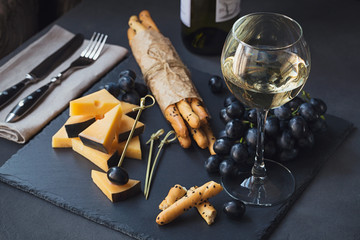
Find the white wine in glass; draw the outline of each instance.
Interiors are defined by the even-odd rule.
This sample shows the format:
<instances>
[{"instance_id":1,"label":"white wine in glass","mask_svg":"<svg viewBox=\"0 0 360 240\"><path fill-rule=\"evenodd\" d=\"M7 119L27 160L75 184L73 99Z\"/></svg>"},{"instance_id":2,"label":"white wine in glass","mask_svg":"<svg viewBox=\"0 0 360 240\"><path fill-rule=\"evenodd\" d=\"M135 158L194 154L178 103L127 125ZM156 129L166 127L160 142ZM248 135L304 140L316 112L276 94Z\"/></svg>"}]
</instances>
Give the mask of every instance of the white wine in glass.
<instances>
[{"instance_id":1,"label":"white wine in glass","mask_svg":"<svg viewBox=\"0 0 360 240\"><path fill-rule=\"evenodd\" d=\"M295 190L295 181L291 171L278 162L264 159L264 126L269 109L279 107L296 97L306 83L310 70L310 54L308 46L304 39L301 26L295 21L284 15L273 13L254 13L242 17L236 21L228 35L223 48L221 59L221 68L227 86L234 96L247 106L257 109L257 121L258 127L257 145L254 165L250 173L241 173L234 177L226 177L221 180L229 195L250 205L265 206L271 206L287 200Z\"/></svg>"}]
</instances>

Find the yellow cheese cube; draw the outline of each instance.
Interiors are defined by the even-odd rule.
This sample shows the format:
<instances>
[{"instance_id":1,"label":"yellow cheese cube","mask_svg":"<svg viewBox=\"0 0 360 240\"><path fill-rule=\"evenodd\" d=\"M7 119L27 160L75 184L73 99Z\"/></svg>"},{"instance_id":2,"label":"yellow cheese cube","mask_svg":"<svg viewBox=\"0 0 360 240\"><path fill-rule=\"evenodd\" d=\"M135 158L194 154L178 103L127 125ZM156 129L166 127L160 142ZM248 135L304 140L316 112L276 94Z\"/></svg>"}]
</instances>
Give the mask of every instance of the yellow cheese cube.
<instances>
[{"instance_id":1,"label":"yellow cheese cube","mask_svg":"<svg viewBox=\"0 0 360 240\"><path fill-rule=\"evenodd\" d=\"M129 135L135 121L135 120L128 116L124 115L123 115L122 119L121 119L119 127L117 136L118 140L118 142L126 141ZM137 136L143 133L144 131L145 126L142 122L138 121L134 130L133 135L133 136Z\"/></svg>"},{"instance_id":2,"label":"yellow cheese cube","mask_svg":"<svg viewBox=\"0 0 360 240\"><path fill-rule=\"evenodd\" d=\"M91 172L91 176L93 181L100 189L112 202L116 202L127 199L128 198L140 192L141 192L141 190L140 181L131 179L129 179L128 183L124 185L118 185L113 183L107 178L107 174L99 171L93 170Z\"/></svg>"},{"instance_id":3,"label":"yellow cheese cube","mask_svg":"<svg viewBox=\"0 0 360 240\"><path fill-rule=\"evenodd\" d=\"M52 147L55 148L71 148L72 146L72 142L70 137L69 139L65 129L65 127L64 125L53 135L52 140Z\"/></svg>"}]
</instances>

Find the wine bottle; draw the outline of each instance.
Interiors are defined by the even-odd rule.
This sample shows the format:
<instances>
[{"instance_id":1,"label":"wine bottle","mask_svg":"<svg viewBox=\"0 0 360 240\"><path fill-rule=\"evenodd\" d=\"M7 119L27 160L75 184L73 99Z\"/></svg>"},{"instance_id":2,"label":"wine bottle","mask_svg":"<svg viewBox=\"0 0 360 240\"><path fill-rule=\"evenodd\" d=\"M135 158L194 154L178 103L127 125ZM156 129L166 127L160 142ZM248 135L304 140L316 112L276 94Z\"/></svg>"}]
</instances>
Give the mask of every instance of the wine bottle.
<instances>
[{"instance_id":1,"label":"wine bottle","mask_svg":"<svg viewBox=\"0 0 360 240\"><path fill-rule=\"evenodd\" d=\"M240 10L240 4L241 0L181 0L180 12L181 24L182 25L181 34L183 42L187 49L194 53L208 55L216 55L220 54L226 37L233 24L239 16Z\"/></svg>"}]
</instances>

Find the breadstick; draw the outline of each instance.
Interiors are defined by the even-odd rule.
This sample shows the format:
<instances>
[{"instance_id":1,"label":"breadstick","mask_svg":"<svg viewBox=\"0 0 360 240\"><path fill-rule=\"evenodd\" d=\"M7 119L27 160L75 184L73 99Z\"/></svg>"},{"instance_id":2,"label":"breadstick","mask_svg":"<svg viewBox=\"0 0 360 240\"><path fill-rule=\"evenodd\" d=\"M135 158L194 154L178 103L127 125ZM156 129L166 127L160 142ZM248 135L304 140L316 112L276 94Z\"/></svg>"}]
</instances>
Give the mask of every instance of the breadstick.
<instances>
[{"instance_id":1,"label":"breadstick","mask_svg":"<svg viewBox=\"0 0 360 240\"><path fill-rule=\"evenodd\" d=\"M207 137L203 130L200 128L196 129L190 128L191 133L193 138L199 147L203 149L207 148L209 146L209 142Z\"/></svg>"},{"instance_id":2,"label":"breadstick","mask_svg":"<svg viewBox=\"0 0 360 240\"><path fill-rule=\"evenodd\" d=\"M136 33L132 28L128 28L127 33L129 44L131 47L131 41L136 34Z\"/></svg>"},{"instance_id":3,"label":"breadstick","mask_svg":"<svg viewBox=\"0 0 360 240\"><path fill-rule=\"evenodd\" d=\"M195 129L199 128L200 126L200 120L196 113L193 111L189 103L184 99L176 103L180 113L185 120L189 125L191 127Z\"/></svg>"},{"instance_id":4,"label":"breadstick","mask_svg":"<svg viewBox=\"0 0 360 240\"><path fill-rule=\"evenodd\" d=\"M209 201L205 201L195 206L197 210L204 220L206 221L208 225L211 225L214 221L216 217L217 213L216 209L211 205ZM192 187L187 191L187 195L189 196L195 192L195 189L198 187Z\"/></svg>"},{"instance_id":5,"label":"breadstick","mask_svg":"<svg viewBox=\"0 0 360 240\"><path fill-rule=\"evenodd\" d=\"M195 190L194 193L189 196L186 195L177 201L169 207L161 212L156 219L157 224L162 225L166 224L172 221L186 211L197 205L220 193L223 189L221 185L211 180Z\"/></svg>"},{"instance_id":6,"label":"breadstick","mask_svg":"<svg viewBox=\"0 0 360 240\"><path fill-rule=\"evenodd\" d=\"M211 128L209 123L205 125L200 128L204 131L204 132L208 140L208 148L211 155L215 155L216 154L213 148L214 142L215 144L216 139Z\"/></svg>"},{"instance_id":7,"label":"breadstick","mask_svg":"<svg viewBox=\"0 0 360 240\"><path fill-rule=\"evenodd\" d=\"M151 17L149 12L148 10L144 10L140 12L139 17L139 18L141 22L146 28L156 30L154 31L160 32L155 23Z\"/></svg>"},{"instance_id":8,"label":"breadstick","mask_svg":"<svg viewBox=\"0 0 360 240\"><path fill-rule=\"evenodd\" d=\"M141 31L146 30L146 27L140 23L140 22L137 16L135 15L134 15L130 17L129 20L128 24L130 27L131 28L137 33Z\"/></svg>"},{"instance_id":9,"label":"breadstick","mask_svg":"<svg viewBox=\"0 0 360 240\"><path fill-rule=\"evenodd\" d=\"M199 99L195 98L191 98L193 99L189 99L189 101L191 105L192 110L198 115L202 126L208 123L208 120L210 117L208 113L204 107L202 102Z\"/></svg>"},{"instance_id":10,"label":"breadstick","mask_svg":"<svg viewBox=\"0 0 360 240\"><path fill-rule=\"evenodd\" d=\"M185 137L177 136L178 138L178 140L181 146L186 149L187 147L188 149L191 145L191 140L190 136Z\"/></svg>"},{"instance_id":11,"label":"breadstick","mask_svg":"<svg viewBox=\"0 0 360 240\"><path fill-rule=\"evenodd\" d=\"M168 120L178 136L185 138L189 135L188 130L182 117L181 116L179 111L175 104L170 104L165 110L165 118Z\"/></svg>"},{"instance_id":12,"label":"breadstick","mask_svg":"<svg viewBox=\"0 0 360 240\"><path fill-rule=\"evenodd\" d=\"M168 194L162 202L160 203L159 208L160 210L164 210L174 203L179 199L184 196L187 192L185 188L178 184L175 185L175 186L170 189Z\"/></svg>"}]
</instances>

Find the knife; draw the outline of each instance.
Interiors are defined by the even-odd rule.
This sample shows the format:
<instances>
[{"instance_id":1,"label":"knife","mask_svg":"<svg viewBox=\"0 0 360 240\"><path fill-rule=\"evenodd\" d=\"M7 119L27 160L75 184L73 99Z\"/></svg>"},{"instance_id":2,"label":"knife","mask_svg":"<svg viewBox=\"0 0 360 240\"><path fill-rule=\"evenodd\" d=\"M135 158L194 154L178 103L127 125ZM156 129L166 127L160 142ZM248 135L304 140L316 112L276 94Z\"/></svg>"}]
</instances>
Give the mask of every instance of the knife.
<instances>
[{"instance_id":1,"label":"knife","mask_svg":"<svg viewBox=\"0 0 360 240\"><path fill-rule=\"evenodd\" d=\"M26 73L25 79L16 84L1 92L0 93L0 109L2 108L24 90L26 86L37 82L41 80L47 76L51 72L61 63L73 54L82 44L84 40L84 36L81 34L76 34L75 36L59 49L51 55L44 60L37 66L27 74Z\"/></svg>"}]
</instances>

